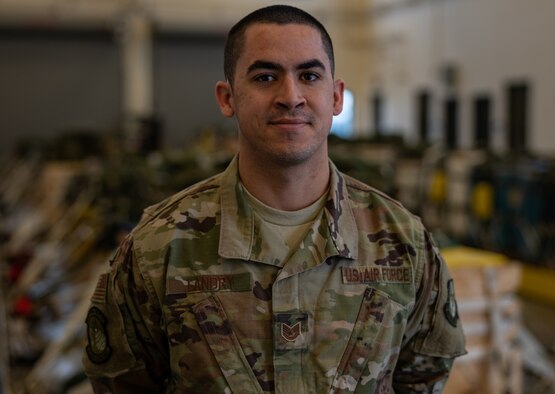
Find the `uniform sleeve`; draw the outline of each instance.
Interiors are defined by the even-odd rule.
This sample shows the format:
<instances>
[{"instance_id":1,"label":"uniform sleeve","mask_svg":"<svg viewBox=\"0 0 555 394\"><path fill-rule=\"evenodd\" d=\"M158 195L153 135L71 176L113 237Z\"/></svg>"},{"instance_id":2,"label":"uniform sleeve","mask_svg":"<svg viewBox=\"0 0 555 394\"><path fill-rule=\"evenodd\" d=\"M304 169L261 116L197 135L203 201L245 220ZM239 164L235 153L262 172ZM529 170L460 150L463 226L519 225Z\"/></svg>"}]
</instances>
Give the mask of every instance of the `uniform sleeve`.
<instances>
[{"instance_id":1,"label":"uniform sleeve","mask_svg":"<svg viewBox=\"0 0 555 394\"><path fill-rule=\"evenodd\" d=\"M154 393L163 391L168 376L166 340L163 333L160 305L148 281L140 272L133 250L132 238L128 237L120 246L108 272L101 275L91 301L86 321L87 329L87 342L83 358L84 369L92 384L95 393Z\"/></svg>"},{"instance_id":2,"label":"uniform sleeve","mask_svg":"<svg viewBox=\"0 0 555 394\"><path fill-rule=\"evenodd\" d=\"M418 262L417 289L415 305L409 318L405 339L393 377L393 384L396 393L438 393L442 391L447 379L454 360L458 356L465 354L465 339L458 313L454 290L454 284L444 261L429 234L425 230L424 235L424 251L422 261Z\"/></svg>"}]
</instances>

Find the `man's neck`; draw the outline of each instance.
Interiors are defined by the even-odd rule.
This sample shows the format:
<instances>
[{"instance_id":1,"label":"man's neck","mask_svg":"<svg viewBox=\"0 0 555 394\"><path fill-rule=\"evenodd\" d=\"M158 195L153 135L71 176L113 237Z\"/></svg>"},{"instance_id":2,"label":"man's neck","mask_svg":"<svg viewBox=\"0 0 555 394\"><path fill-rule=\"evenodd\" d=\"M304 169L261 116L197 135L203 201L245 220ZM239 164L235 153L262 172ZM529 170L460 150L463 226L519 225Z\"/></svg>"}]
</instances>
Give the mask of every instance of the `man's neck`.
<instances>
[{"instance_id":1,"label":"man's neck","mask_svg":"<svg viewBox=\"0 0 555 394\"><path fill-rule=\"evenodd\" d=\"M273 208L288 211L295 211L309 206L325 193L329 185L330 172L327 156L318 159L314 157L310 162L295 166L288 166L267 164L263 165L250 161L247 157L243 157L239 154L238 168L242 183L252 195L267 205Z\"/></svg>"}]
</instances>

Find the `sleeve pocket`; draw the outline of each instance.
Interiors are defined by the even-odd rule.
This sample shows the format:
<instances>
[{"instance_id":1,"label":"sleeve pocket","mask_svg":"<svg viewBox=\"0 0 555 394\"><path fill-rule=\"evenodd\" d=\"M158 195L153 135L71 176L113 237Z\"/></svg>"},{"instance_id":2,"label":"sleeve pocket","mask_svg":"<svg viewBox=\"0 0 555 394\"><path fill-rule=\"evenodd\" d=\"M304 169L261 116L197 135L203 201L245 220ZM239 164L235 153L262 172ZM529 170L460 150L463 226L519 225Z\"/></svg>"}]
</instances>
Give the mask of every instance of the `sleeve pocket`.
<instances>
[{"instance_id":1,"label":"sleeve pocket","mask_svg":"<svg viewBox=\"0 0 555 394\"><path fill-rule=\"evenodd\" d=\"M262 390L246 358L239 342L235 334L232 330L226 314L220 302L214 295L194 305L193 310L197 322L232 392L243 393L262 393Z\"/></svg>"},{"instance_id":2,"label":"sleeve pocket","mask_svg":"<svg viewBox=\"0 0 555 394\"><path fill-rule=\"evenodd\" d=\"M458 315L458 311L455 296L454 282L449 273L445 264L441 258L437 257L439 260L439 286L435 303L427 312L433 314L429 320L431 323L429 330L424 334L424 337L415 350L420 353L437 357L450 358L465 354L465 341L461 323Z\"/></svg>"},{"instance_id":3,"label":"sleeve pocket","mask_svg":"<svg viewBox=\"0 0 555 394\"><path fill-rule=\"evenodd\" d=\"M365 292L358 316L346 348L339 365L333 383L334 388L339 389L347 387L351 390L357 385L364 371L368 360L387 363L394 349L400 346L406 321L406 311L404 307L391 299L388 295L373 288L368 288ZM337 393L342 391L334 391Z\"/></svg>"}]
</instances>

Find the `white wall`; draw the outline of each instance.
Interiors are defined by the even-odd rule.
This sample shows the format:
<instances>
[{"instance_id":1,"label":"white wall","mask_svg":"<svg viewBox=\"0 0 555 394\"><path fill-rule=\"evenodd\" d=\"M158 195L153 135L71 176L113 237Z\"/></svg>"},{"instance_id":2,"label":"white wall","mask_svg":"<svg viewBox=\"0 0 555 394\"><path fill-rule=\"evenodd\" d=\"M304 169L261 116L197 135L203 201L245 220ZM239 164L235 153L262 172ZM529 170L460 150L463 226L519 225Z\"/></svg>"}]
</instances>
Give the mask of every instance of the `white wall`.
<instances>
[{"instance_id":1,"label":"white wall","mask_svg":"<svg viewBox=\"0 0 555 394\"><path fill-rule=\"evenodd\" d=\"M460 73L456 91L460 98L459 145L466 147L472 144L473 135L471 105L474 94L485 92L491 94L493 100L494 146L499 152L506 149L505 87L509 81L528 80L530 88L528 147L538 153L555 153L555 2L551 0L438 0L433 1L422 1L378 15L374 21L375 41L370 50L376 60L370 90L381 88L386 97L385 124L392 129L404 129L408 140L415 139L414 121L415 117L414 97L416 89L426 86L432 90L432 116L434 137L440 140L442 131L441 102L446 93L440 77L441 67L448 63L456 65Z\"/></svg>"},{"instance_id":2,"label":"white wall","mask_svg":"<svg viewBox=\"0 0 555 394\"><path fill-rule=\"evenodd\" d=\"M372 70L375 62L374 55L368 48L372 46L372 21L370 17L371 9L371 2L364 0L334 0L335 2L331 8L321 16L317 15L326 27L334 43L336 70L335 77L341 79L345 82L345 88L350 90L354 97L354 133L362 134L371 120L369 112L370 102Z\"/></svg>"}]
</instances>

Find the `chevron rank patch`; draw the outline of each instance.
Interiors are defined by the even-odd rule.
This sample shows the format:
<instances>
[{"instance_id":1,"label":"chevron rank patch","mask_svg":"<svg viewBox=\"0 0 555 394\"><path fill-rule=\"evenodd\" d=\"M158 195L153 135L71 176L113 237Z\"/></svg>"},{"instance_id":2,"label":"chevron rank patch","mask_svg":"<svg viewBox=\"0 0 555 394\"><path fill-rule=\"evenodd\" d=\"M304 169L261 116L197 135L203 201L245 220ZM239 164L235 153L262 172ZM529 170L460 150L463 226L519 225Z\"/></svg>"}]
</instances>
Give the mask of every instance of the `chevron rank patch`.
<instances>
[{"instance_id":1,"label":"chevron rank patch","mask_svg":"<svg viewBox=\"0 0 555 394\"><path fill-rule=\"evenodd\" d=\"M307 313L299 312L301 313L279 313L274 316L274 338L276 338L276 349L281 350L306 349L309 343L308 332L308 320L309 318Z\"/></svg>"}]
</instances>

